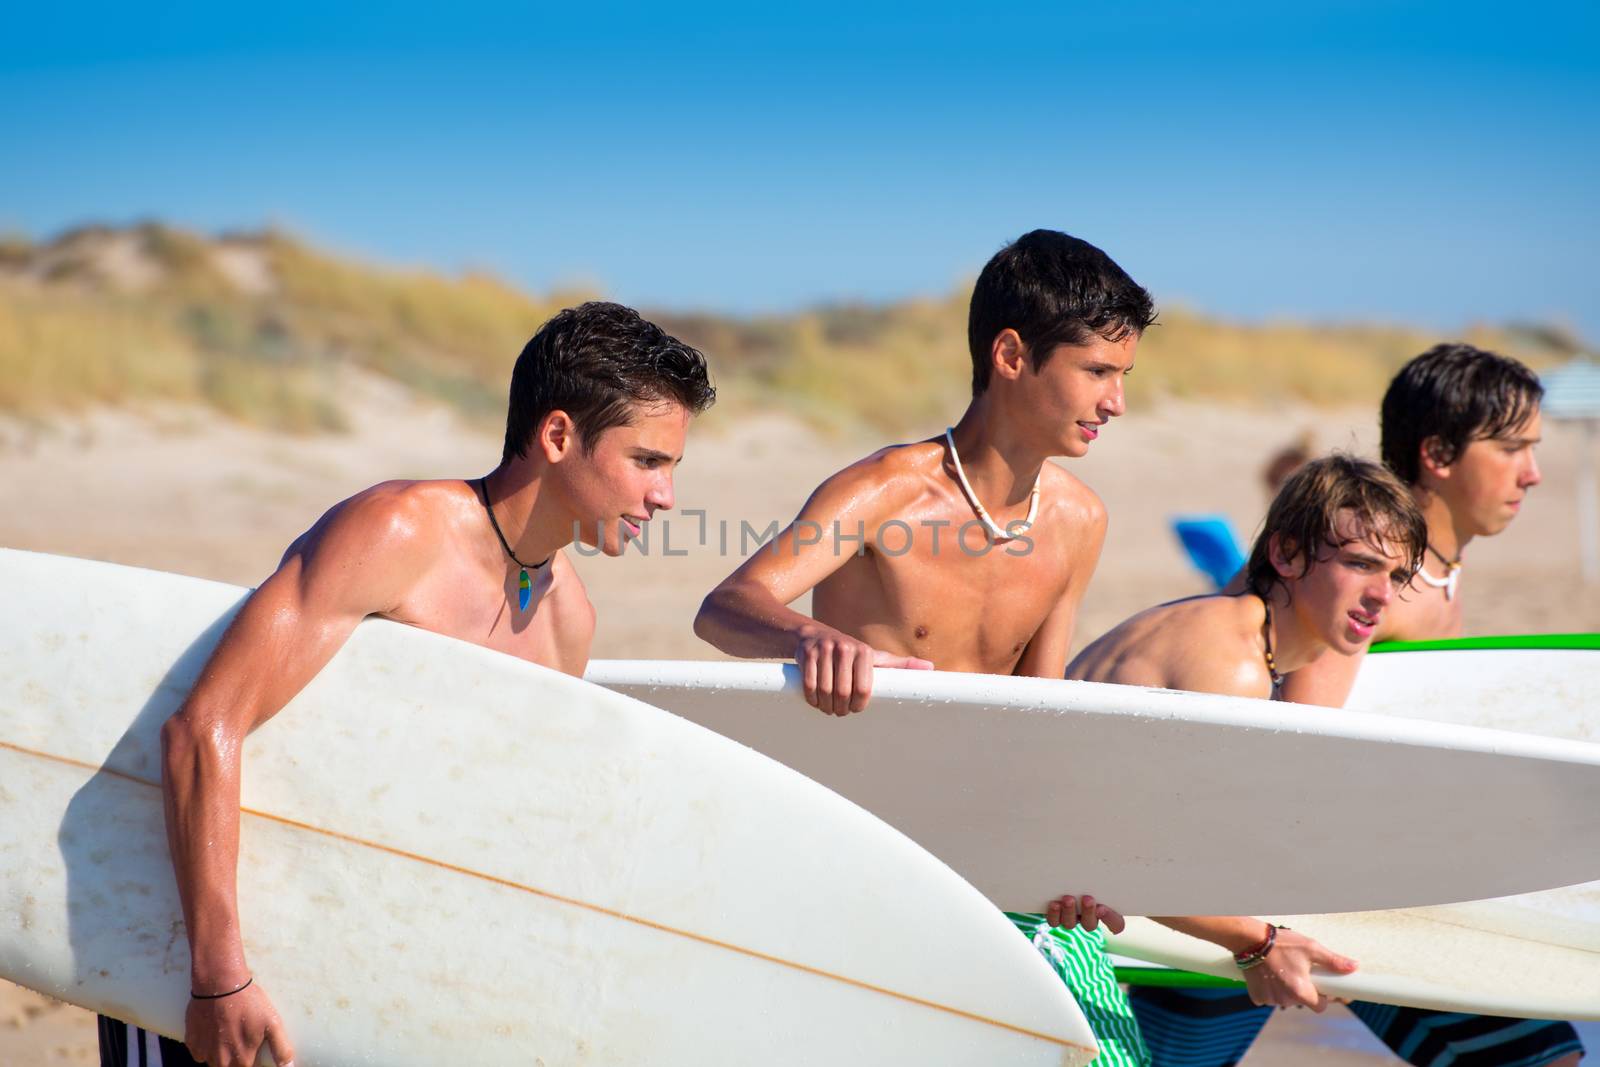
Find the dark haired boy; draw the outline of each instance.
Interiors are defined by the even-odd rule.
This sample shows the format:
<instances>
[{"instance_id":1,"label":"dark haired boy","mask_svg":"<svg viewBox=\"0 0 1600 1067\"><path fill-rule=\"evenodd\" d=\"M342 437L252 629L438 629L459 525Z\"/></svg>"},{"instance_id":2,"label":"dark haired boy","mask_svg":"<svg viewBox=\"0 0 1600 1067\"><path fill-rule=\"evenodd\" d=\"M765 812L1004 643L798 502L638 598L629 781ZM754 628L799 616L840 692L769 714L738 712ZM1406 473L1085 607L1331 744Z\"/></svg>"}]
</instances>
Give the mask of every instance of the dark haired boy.
<instances>
[{"instance_id":1,"label":"dark haired boy","mask_svg":"<svg viewBox=\"0 0 1600 1067\"><path fill-rule=\"evenodd\" d=\"M982 270L971 299L968 336L973 365L973 399L954 427L928 440L885 448L825 480L793 523L708 595L695 621L696 634L733 656L794 658L801 670L806 701L829 715L845 715L868 706L875 667L904 667L1059 678L1065 666L1076 610L1099 555L1106 528L1105 509L1090 488L1047 459L1083 456L1111 418L1124 413L1123 376L1133 367L1136 343L1155 315L1150 295L1098 248L1060 232L1035 230L998 252ZM1012 916L1072 988L1100 1040L1104 1064L1148 1062L1103 949L1099 921L1120 927L1120 915L1086 897L1055 906L1054 923L1039 915ZM788 607L808 590L813 593L811 617Z\"/></svg>"},{"instance_id":2,"label":"dark haired boy","mask_svg":"<svg viewBox=\"0 0 1600 1067\"><path fill-rule=\"evenodd\" d=\"M1068 678L1267 699L1278 691L1283 675L1332 656L1349 659L1365 650L1396 596L1420 566L1425 546L1425 522L1405 486L1380 465L1337 454L1312 461L1290 477L1274 499L1245 567L1245 592L1195 597L1164 604L1131 617L1086 647L1067 669ZM1250 999L1257 1004L1324 1008L1329 1001L1317 991L1311 975L1314 969L1343 975L1357 965L1302 935L1249 917L1159 917L1169 927L1227 948L1241 964ZM1150 1038L1158 1063L1170 1062L1159 1039Z\"/></svg>"},{"instance_id":3,"label":"dark haired boy","mask_svg":"<svg viewBox=\"0 0 1600 1067\"><path fill-rule=\"evenodd\" d=\"M1515 517L1528 490L1541 481L1533 451L1539 440L1542 385L1522 363L1466 344L1440 344L1409 361L1391 381L1381 404L1381 450L1384 462L1408 487L1427 521L1426 558L1409 587L1385 611L1372 640L1421 640L1459 636L1462 630L1462 551L1473 538L1500 534ZM1491 1017L1355 1002L1349 1007L1396 1055L1419 1067L1517 1064L1521 1067L1571 1067L1582 1054L1582 1043L1569 1023ZM1270 1014L1227 990L1138 989L1131 999L1158 1062L1195 1067L1226 1067L1243 1057ZM1284 700L1338 707L1346 701L1366 652L1347 657L1324 657L1288 674L1280 694Z\"/></svg>"},{"instance_id":4,"label":"dark haired boy","mask_svg":"<svg viewBox=\"0 0 1600 1067\"><path fill-rule=\"evenodd\" d=\"M673 470L682 456L688 420L715 400L703 356L626 307L597 301L558 313L528 342L513 371L506 441L500 464L480 479L382 482L334 506L288 548L277 570L251 595L222 638L188 697L162 730L168 832L191 952L191 989L185 1040L195 1059L217 1067L254 1067L259 1050L269 1049L279 1067L293 1063L292 1042L262 986L253 983L245 956L236 901L241 743L245 735L272 717L325 666L363 619L375 615L472 642L578 676L585 668L596 617L581 582L561 550L578 536L611 556L659 509L673 507ZM102 1064L146 1064L145 1032L102 1018ZM156 1061L171 1067L192 1062L178 1043L160 1040Z\"/></svg>"}]
</instances>

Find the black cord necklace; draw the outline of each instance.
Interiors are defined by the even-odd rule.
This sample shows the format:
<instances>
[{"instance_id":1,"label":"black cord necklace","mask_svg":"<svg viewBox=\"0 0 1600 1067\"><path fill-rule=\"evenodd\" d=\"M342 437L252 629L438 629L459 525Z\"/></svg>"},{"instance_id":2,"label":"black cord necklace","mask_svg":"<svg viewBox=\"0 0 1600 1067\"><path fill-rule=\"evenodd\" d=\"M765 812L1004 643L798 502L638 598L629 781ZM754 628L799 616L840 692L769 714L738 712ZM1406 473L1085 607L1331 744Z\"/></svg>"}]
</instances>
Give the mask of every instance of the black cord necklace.
<instances>
[{"instance_id":1,"label":"black cord necklace","mask_svg":"<svg viewBox=\"0 0 1600 1067\"><path fill-rule=\"evenodd\" d=\"M518 601L519 611L526 611L531 600L532 585L530 571L537 573L549 564L553 556L538 564L530 566L515 556L498 523L487 491L486 478L482 477L476 481L492 527L507 556L520 567L518 582Z\"/></svg>"},{"instance_id":2,"label":"black cord necklace","mask_svg":"<svg viewBox=\"0 0 1600 1067\"><path fill-rule=\"evenodd\" d=\"M1425 547L1445 565L1446 571L1444 578L1435 578L1427 572L1426 567L1420 567L1417 574L1430 587L1443 589L1447 600L1453 600L1456 593L1462 564L1459 552L1455 560L1448 559L1429 542Z\"/></svg>"},{"instance_id":3,"label":"black cord necklace","mask_svg":"<svg viewBox=\"0 0 1600 1067\"><path fill-rule=\"evenodd\" d=\"M1456 559L1452 560L1448 558L1429 542L1427 542L1425 547L1431 552L1448 568L1454 569L1461 567L1461 557L1459 553Z\"/></svg>"}]
</instances>

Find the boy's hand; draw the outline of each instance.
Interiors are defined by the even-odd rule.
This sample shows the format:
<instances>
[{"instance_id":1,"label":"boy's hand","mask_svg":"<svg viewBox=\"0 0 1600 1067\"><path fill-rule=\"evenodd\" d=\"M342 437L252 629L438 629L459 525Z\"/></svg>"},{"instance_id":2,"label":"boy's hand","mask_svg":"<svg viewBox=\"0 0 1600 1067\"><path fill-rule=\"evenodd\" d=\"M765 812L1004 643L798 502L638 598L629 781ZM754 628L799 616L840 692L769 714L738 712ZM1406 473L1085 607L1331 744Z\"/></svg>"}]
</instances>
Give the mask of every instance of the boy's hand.
<instances>
[{"instance_id":1,"label":"boy's hand","mask_svg":"<svg viewBox=\"0 0 1600 1067\"><path fill-rule=\"evenodd\" d=\"M1318 1012L1325 1010L1331 1000L1317 990L1312 977L1313 971L1339 975L1352 973L1358 968L1356 961L1332 952L1313 939L1280 926L1273 947L1261 963L1242 972L1253 1003L1263 1005L1309 1007Z\"/></svg>"},{"instance_id":2,"label":"boy's hand","mask_svg":"<svg viewBox=\"0 0 1600 1067\"><path fill-rule=\"evenodd\" d=\"M278 1014L260 984L253 984L233 996L212 1000L191 999L186 1013L185 1042L193 1058L212 1067L255 1067L261 1050L269 1050L277 1067L293 1067L293 1051Z\"/></svg>"},{"instance_id":3,"label":"boy's hand","mask_svg":"<svg viewBox=\"0 0 1600 1067\"><path fill-rule=\"evenodd\" d=\"M1069 929L1081 924L1085 930L1093 932L1102 921L1113 934L1120 934L1125 929L1125 920L1121 914L1107 905L1097 902L1092 895L1073 896L1065 895L1049 903L1046 912L1046 919L1051 926Z\"/></svg>"},{"instance_id":4,"label":"boy's hand","mask_svg":"<svg viewBox=\"0 0 1600 1067\"><path fill-rule=\"evenodd\" d=\"M837 630L819 627L802 634L794 658L801 674L806 702L827 714L842 716L863 710L871 698L874 667L932 670L935 665L930 661L914 657L894 655L880 651Z\"/></svg>"}]
</instances>

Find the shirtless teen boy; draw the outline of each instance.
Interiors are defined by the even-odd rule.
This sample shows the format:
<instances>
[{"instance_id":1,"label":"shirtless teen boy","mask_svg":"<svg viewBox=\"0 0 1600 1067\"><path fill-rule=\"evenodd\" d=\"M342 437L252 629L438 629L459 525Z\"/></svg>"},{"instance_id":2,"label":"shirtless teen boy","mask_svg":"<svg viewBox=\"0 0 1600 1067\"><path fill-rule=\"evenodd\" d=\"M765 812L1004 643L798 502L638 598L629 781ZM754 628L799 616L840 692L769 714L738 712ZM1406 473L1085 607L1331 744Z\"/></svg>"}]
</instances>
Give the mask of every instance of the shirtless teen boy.
<instances>
[{"instance_id":1,"label":"shirtless teen boy","mask_svg":"<svg viewBox=\"0 0 1600 1067\"><path fill-rule=\"evenodd\" d=\"M1060 232L1035 230L998 252L982 270L971 299L968 338L973 364L973 399L956 425L938 437L881 450L825 480L805 504L795 521L708 595L694 623L697 635L735 656L794 658L803 674L805 700L823 712L842 716L868 707L875 667L901 667L1061 678L1077 609L1098 558L1106 531L1106 512L1095 493L1048 458L1084 456L1110 419L1124 413L1123 376L1133 367L1136 344L1155 316L1151 297L1098 248ZM1132 1017L1104 952L1100 921L1120 929L1121 917L1086 896L1061 898L1043 915L1012 916L1072 988L1099 1038L1107 1065L1147 1062ZM811 618L788 607L808 590L813 593Z\"/></svg>"},{"instance_id":2,"label":"shirtless teen boy","mask_svg":"<svg viewBox=\"0 0 1600 1067\"><path fill-rule=\"evenodd\" d=\"M278 568L247 601L223 637L188 698L163 728L164 784L168 833L191 951L191 991L185 1038L190 1055L214 1067L252 1067L262 1047L283 1067L294 1060L292 1042L264 989L250 980L236 900L241 740L273 716L323 668L364 618L376 615L475 643L576 675L586 666L596 616L577 574L561 550L576 537L612 556L659 509L673 507L673 472L683 453L688 422L715 399L703 357L626 307L590 302L556 315L528 342L513 371L502 461L483 478L378 484L334 506L288 548ZM145 1064L144 1036L119 1023L102 1023L102 1063ZM171 1067L186 1059L177 1043L164 1041L162 1060Z\"/></svg>"},{"instance_id":3,"label":"shirtless teen boy","mask_svg":"<svg viewBox=\"0 0 1600 1067\"><path fill-rule=\"evenodd\" d=\"M1131 617L1085 648L1068 667L1068 678L1269 699L1288 673L1330 656L1351 657L1365 650L1394 600L1419 567L1425 549L1426 525L1404 484L1379 465L1336 454L1309 463L1286 481L1269 510L1245 567L1245 592L1195 597L1164 604ZM1356 963L1295 932L1247 917L1158 917L1166 926L1226 947L1242 965L1250 999L1259 1004L1308 1006L1320 1011L1328 1004L1310 977L1314 968L1341 975L1355 970ZM1247 848L1247 843L1218 839L1218 849Z\"/></svg>"}]
</instances>

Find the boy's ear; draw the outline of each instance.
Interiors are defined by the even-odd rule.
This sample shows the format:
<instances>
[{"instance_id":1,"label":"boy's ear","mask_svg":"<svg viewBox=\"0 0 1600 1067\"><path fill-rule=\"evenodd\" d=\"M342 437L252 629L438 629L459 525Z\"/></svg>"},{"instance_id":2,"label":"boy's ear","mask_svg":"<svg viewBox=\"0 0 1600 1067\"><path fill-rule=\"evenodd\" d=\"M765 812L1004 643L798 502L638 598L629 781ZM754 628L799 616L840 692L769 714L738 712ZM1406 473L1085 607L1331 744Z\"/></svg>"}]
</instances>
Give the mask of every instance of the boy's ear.
<instances>
[{"instance_id":1,"label":"boy's ear","mask_svg":"<svg viewBox=\"0 0 1600 1067\"><path fill-rule=\"evenodd\" d=\"M1027 355L1027 346L1015 329L1009 327L997 332L991 346L991 358L993 375L1013 381L1020 377L1025 367Z\"/></svg>"},{"instance_id":2,"label":"boy's ear","mask_svg":"<svg viewBox=\"0 0 1600 1067\"><path fill-rule=\"evenodd\" d=\"M1439 436L1429 436L1419 444L1419 471L1439 479L1448 479L1455 457L1451 455Z\"/></svg>"},{"instance_id":3,"label":"boy's ear","mask_svg":"<svg viewBox=\"0 0 1600 1067\"><path fill-rule=\"evenodd\" d=\"M541 420L536 439L537 446L548 463L558 463L573 454L578 446L578 437L575 424L570 415L563 410L557 409L550 412Z\"/></svg>"},{"instance_id":4,"label":"boy's ear","mask_svg":"<svg viewBox=\"0 0 1600 1067\"><path fill-rule=\"evenodd\" d=\"M1300 569L1296 565L1300 553L1292 543L1286 545L1284 540L1280 534L1274 533L1269 537L1267 554L1269 561L1280 578L1286 581L1301 577Z\"/></svg>"}]
</instances>

